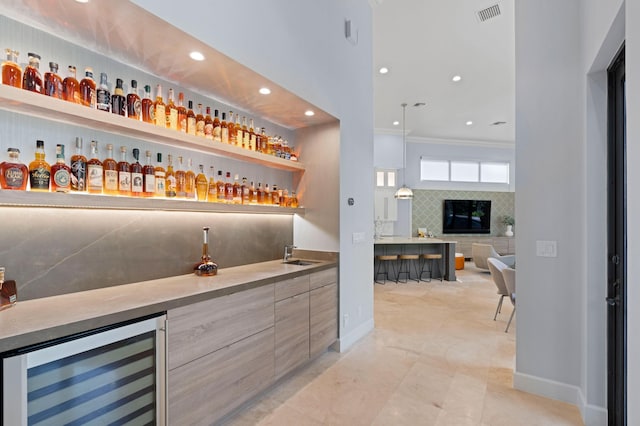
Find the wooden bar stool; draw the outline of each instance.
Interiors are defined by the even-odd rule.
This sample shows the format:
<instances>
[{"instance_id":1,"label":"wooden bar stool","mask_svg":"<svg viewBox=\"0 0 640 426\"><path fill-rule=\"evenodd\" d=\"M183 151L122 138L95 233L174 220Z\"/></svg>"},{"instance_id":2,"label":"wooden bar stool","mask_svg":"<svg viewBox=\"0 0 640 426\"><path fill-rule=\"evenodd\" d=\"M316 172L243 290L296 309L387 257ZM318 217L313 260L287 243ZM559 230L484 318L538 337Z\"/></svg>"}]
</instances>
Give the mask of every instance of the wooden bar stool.
<instances>
[{"instance_id":1,"label":"wooden bar stool","mask_svg":"<svg viewBox=\"0 0 640 426\"><path fill-rule=\"evenodd\" d=\"M436 265L440 274L440 281L443 281L443 277L442 270L441 261L443 257L441 253L430 253L428 254L422 254L423 263L419 275L419 279L428 282L430 282L433 276L433 270ZM426 281L422 279L423 274L427 272L429 273L429 277ZM430 265L428 269L424 269L426 265Z\"/></svg>"},{"instance_id":2,"label":"wooden bar stool","mask_svg":"<svg viewBox=\"0 0 640 426\"><path fill-rule=\"evenodd\" d=\"M397 276L395 268L395 263L398 259L398 255L377 255L376 258L378 261L378 265L375 274L374 281L377 283L384 284L389 278L389 274L388 265L390 262L394 275ZM378 276L382 274L385 276L384 282L378 281ZM381 269L382 268L385 270L381 271Z\"/></svg>"},{"instance_id":3,"label":"wooden bar stool","mask_svg":"<svg viewBox=\"0 0 640 426\"><path fill-rule=\"evenodd\" d=\"M411 270L411 266L413 263L413 268L416 275L416 282L420 281L419 277L420 273L418 270L418 266L415 262L419 262L420 254L403 254L399 255L400 265L398 273L397 272L396 283L399 282L401 274L406 274L407 277L404 283L407 283L410 278Z\"/></svg>"}]
</instances>

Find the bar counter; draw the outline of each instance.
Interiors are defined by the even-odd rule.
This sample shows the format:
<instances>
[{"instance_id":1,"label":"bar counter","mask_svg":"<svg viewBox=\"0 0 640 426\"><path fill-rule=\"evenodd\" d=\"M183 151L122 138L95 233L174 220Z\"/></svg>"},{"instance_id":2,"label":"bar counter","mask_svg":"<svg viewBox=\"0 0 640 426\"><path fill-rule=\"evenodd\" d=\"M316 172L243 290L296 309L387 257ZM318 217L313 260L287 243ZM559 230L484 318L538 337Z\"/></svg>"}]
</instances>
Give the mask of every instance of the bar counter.
<instances>
[{"instance_id":1,"label":"bar counter","mask_svg":"<svg viewBox=\"0 0 640 426\"><path fill-rule=\"evenodd\" d=\"M433 238L403 237L391 236L393 237L384 237L374 240L374 255L405 254L422 254L439 253L443 255L442 263L444 267L443 274L444 280L451 281L456 281L455 270L455 255L456 241L444 240ZM416 279L412 275L411 279Z\"/></svg>"}]
</instances>

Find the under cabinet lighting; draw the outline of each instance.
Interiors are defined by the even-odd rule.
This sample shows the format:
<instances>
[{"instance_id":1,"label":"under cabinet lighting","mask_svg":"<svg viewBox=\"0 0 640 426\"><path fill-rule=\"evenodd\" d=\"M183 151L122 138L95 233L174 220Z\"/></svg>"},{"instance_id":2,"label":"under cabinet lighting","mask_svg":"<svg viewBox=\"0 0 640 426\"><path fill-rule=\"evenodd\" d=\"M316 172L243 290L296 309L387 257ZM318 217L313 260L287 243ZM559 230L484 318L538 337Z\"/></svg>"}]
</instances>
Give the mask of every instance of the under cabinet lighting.
<instances>
[{"instance_id":1,"label":"under cabinet lighting","mask_svg":"<svg viewBox=\"0 0 640 426\"><path fill-rule=\"evenodd\" d=\"M382 67L379 69L379 73L382 74L387 74L389 71L390 70L386 67Z\"/></svg>"},{"instance_id":2,"label":"under cabinet lighting","mask_svg":"<svg viewBox=\"0 0 640 426\"><path fill-rule=\"evenodd\" d=\"M268 95L272 92L271 91L269 88L263 87L259 89L259 93L264 95Z\"/></svg>"},{"instance_id":3,"label":"under cabinet lighting","mask_svg":"<svg viewBox=\"0 0 640 426\"><path fill-rule=\"evenodd\" d=\"M204 55L200 52L196 51L192 51L189 55L191 58L192 59L198 61L202 61L205 59Z\"/></svg>"},{"instance_id":4,"label":"under cabinet lighting","mask_svg":"<svg viewBox=\"0 0 640 426\"><path fill-rule=\"evenodd\" d=\"M307 110L305 113L305 115L310 117L315 115L314 111L310 110Z\"/></svg>"},{"instance_id":5,"label":"under cabinet lighting","mask_svg":"<svg viewBox=\"0 0 640 426\"><path fill-rule=\"evenodd\" d=\"M453 76L452 80L453 82L457 82L461 81L462 77L460 75L457 75Z\"/></svg>"},{"instance_id":6,"label":"under cabinet lighting","mask_svg":"<svg viewBox=\"0 0 640 426\"><path fill-rule=\"evenodd\" d=\"M76 2L81 3L87 3L90 1L88 0L75 0Z\"/></svg>"}]
</instances>

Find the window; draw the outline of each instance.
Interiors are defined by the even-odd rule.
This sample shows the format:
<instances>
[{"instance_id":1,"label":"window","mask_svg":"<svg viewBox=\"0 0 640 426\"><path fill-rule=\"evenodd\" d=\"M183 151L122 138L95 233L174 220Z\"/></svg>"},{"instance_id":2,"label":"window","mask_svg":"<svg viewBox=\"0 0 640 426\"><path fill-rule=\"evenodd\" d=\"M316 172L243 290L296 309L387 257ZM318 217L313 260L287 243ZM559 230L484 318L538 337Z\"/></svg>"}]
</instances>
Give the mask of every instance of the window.
<instances>
[{"instance_id":1,"label":"window","mask_svg":"<svg viewBox=\"0 0 640 426\"><path fill-rule=\"evenodd\" d=\"M493 183L509 183L509 163L480 163L480 176L482 182Z\"/></svg>"},{"instance_id":2,"label":"window","mask_svg":"<svg viewBox=\"0 0 640 426\"><path fill-rule=\"evenodd\" d=\"M421 159L421 180L442 181L449 181L449 161L443 160L433 160Z\"/></svg>"},{"instance_id":3,"label":"window","mask_svg":"<svg viewBox=\"0 0 640 426\"><path fill-rule=\"evenodd\" d=\"M451 175L450 180L454 182L479 182L479 162L463 162L451 161L450 165L451 169Z\"/></svg>"},{"instance_id":4,"label":"window","mask_svg":"<svg viewBox=\"0 0 640 426\"><path fill-rule=\"evenodd\" d=\"M435 181L477 183L486 183L509 184L509 162L503 162L462 161L421 158L420 169L420 177L422 181Z\"/></svg>"},{"instance_id":5,"label":"window","mask_svg":"<svg viewBox=\"0 0 640 426\"><path fill-rule=\"evenodd\" d=\"M376 187L382 188L385 187L396 187L396 170L388 170L378 169L375 173Z\"/></svg>"}]
</instances>

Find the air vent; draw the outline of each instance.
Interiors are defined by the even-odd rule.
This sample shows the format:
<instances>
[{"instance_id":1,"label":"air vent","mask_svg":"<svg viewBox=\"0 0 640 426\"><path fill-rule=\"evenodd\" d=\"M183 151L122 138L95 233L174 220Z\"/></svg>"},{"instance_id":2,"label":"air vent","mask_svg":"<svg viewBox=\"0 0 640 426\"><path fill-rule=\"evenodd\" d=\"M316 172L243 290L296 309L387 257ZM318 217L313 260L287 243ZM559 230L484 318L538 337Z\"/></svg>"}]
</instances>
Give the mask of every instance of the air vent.
<instances>
[{"instance_id":1,"label":"air vent","mask_svg":"<svg viewBox=\"0 0 640 426\"><path fill-rule=\"evenodd\" d=\"M501 15L501 12L499 3L497 3L484 9L480 10L476 12L476 16L479 22L481 23L486 21L497 17Z\"/></svg>"},{"instance_id":2,"label":"air vent","mask_svg":"<svg viewBox=\"0 0 640 426\"><path fill-rule=\"evenodd\" d=\"M505 121L497 121L490 124L493 126L499 126L507 124Z\"/></svg>"},{"instance_id":3,"label":"air vent","mask_svg":"<svg viewBox=\"0 0 640 426\"><path fill-rule=\"evenodd\" d=\"M412 106L417 107L426 106L426 103L424 102L417 102Z\"/></svg>"}]
</instances>

